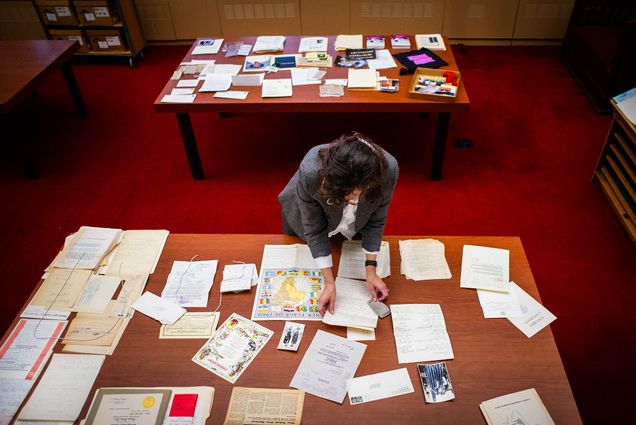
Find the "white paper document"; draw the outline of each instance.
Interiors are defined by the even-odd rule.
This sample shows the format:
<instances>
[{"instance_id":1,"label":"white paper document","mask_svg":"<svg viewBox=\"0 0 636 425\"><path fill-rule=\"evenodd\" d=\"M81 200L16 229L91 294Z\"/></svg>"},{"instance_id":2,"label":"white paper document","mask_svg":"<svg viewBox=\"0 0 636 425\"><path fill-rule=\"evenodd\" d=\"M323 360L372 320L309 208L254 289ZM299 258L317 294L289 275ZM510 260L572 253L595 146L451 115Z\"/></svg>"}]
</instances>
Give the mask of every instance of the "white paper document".
<instances>
[{"instance_id":1,"label":"white paper document","mask_svg":"<svg viewBox=\"0 0 636 425\"><path fill-rule=\"evenodd\" d=\"M393 327L399 363L409 363L453 359L454 356L449 336L446 330L444 317L439 304L394 304L390 306L392 315Z\"/></svg>"},{"instance_id":2,"label":"white paper document","mask_svg":"<svg viewBox=\"0 0 636 425\"><path fill-rule=\"evenodd\" d=\"M485 318L497 318L518 317L523 316L520 302L516 291L511 287L509 293L491 291L478 289L477 292L480 304ZM511 286L514 282L510 282Z\"/></svg>"},{"instance_id":3,"label":"white paper document","mask_svg":"<svg viewBox=\"0 0 636 425\"><path fill-rule=\"evenodd\" d=\"M246 99L249 93L248 91L219 91L214 94L213 97L218 98L233 99L238 100L242 100Z\"/></svg>"},{"instance_id":4,"label":"white paper document","mask_svg":"<svg viewBox=\"0 0 636 425\"><path fill-rule=\"evenodd\" d=\"M267 79L263 81L262 88L262 98L273 97L291 97L293 94L292 83L292 79Z\"/></svg>"},{"instance_id":5,"label":"white paper document","mask_svg":"<svg viewBox=\"0 0 636 425\"><path fill-rule=\"evenodd\" d=\"M196 94L192 94L188 95L164 95L161 101L163 103L183 103L187 104L194 103L194 102L196 98Z\"/></svg>"},{"instance_id":6,"label":"white paper document","mask_svg":"<svg viewBox=\"0 0 636 425\"><path fill-rule=\"evenodd\" d=\"M318 269L308 246L303 244L291 244L289 245L265 245L264 248L261 266L261 272L265 269L302 268L309 269Z\"/></svg>"},{"instance_id":7,"label":"white paper document","mask_svg":"<svg viewBox=\"0 0 636 425\"><path fill-rule=\"evenodd\" d=\"M121 282L121 278L114 276L92 275L87 281L72 310L76 312L80 312L99 313L103 312L106 307L113 297Z\"/></svg>"},{"instance_id":8,"label":"white paper document","mask_svg":"<svg viewBox=\"0 0 636 425\"><path fill-rule=\"evenodd\" d=\"M376 50L376 59L367 59L367 64L369 68L378 69L384 69L397 68L397 64L396 64L394 59L389 50L383 49L379 50Z\"/></svg>"},{"instance_id":9,"label":"white paper document","mask_svg":"<svg viewBox=\"0 0 636 425\"><path fill-rule=\"evenodd\" d=\"M212 73L219 74L228 74L232 76L237 76L239 73L242 67L241 65L233 64L215 64L213 68Z\"/></svg>"},{"instance_id":10,"label":"white paper document","mask_svg":"<svg viewBox=\"0 0 636 425\"><path fill-rule=\"evenodd\" d=\"M325 84L347 86L348 82L348 80L346 79L326 79L325 82Z\"/></svg>"},{"instance_id":11,"label":"white paper document","mask_svg":"<svg viewBox=\"0 0 636 425\"><path fill-rule=\"evenodd\" d=\"M291 382L290 386L322 398L336 402L342 403L366 349L366 345L353 341L322 331L318 330L303 358Z\"/></svg>"},{"instance_id":12,"label":"white paper document","mask_svg":"<svg viewBox=\"0 0 636 425\"><path fill-rule=\"evenodd\" d=\"M543 425L556 425L552 419L535 389L529 389L505 395L480 403L480 408L488 424L489 425L507 425L520 424Z\"/></svg>"},{"instance_id":13,"label":"white paper document","mask_svg":"<svg viewBox=\"0 0 636 425\"><path fill-rule=\"evenodd\" d=\"M265 73L254 73L252 74L239 74L232 77L232 85L235 86L256 87L261 86L264 79Z\"/></svg>"},{"instance_id":14,"label":"white paper document","mask_svg":"<svg viewBox=\"0 0 636 425\"><path fill-rule=\"evenodd\" d=\"M0 424L8 424L11 420L26 397L31 388L34 384L36 380L16 379L0 378Z\"/></svg>"},{"instance_id":15,"label":"white paper document","mask_svg":"<svg viewBox=\"0 0 636 425\"><path fill-rule=\"evenodd\" d=\"M219 51L223 42L223 39L206 39L202 40L199 40L197 44L192 51L191 55L215 54L217 54Z\"/></svg>"},{"instance_id":16,"label":"white paper document","mask_svg":"<svg viewBox=\"0 0 636 425\"><path fill-rule=\"evenodd\" d=\"M338 272L338 277L366 280L365 264L366 254L363 248L361 241L343 241L339 263ZM389 241L381 241L380 250L377 259L378 264L376 272L380 278L385 278L391 275L390 264L390 252Z\"/></svg>"},{"instance_id":17,"label":"white paper document","mask_svg":"<svg viewBox=\"0 0 636 425\"><path fill-rule=\"evenodd\" d=\"M24 318L39 319L62 320L67 320L70 314L70 311L63 311L51 310L44 306L29 305L21 312L20 317Z\"/></svg>"},{"instance_id":18,"label":"white paper document","mask_svg":"<svg viewBox=\"0 0 636 425\"><path fill-rule=\"evenodd\" d=\"M232 83L232 75L223 73L212 73L205 76L204 82L202 86L199 90L199 92L208 92L225 91L229 89Z\"/></svg>"},{"instance_id":19,"label":"white paper document","mask_svg":"<svg viewBox=\"0 0 636 425\"><path fill-rule=\"evenodd\" d=\"M494 291L505 292L509 292L509 250L471 245L464 245L463 250L460 283L460 287L467 288L484 289Z\"/></svg>"},{"instance_id":20,"label":"white paper document","mask_svg":"<svg viewBox=\"0 0 636 425\"><path fill-rule=\"evenodd\" d=\"M67 321L20 319L0 348L0 378L34 380L42 369L55 344L65 328Z\"/></svg>"},{"instance_id":21,"label":"white paper document","mask_svg":"<svg viewBox=\"0 0 636 425\"><path fill-rule=\"evenodd\" d=\"M319 76L323 73L317 68L294 68L289 71L291 72L292 84L295 86L306 85L319 84L322 82Z\"/></svg>"},{"instance_id":22,"label":"white paper document","mask_svg":"<svg viewBox=\"0 0 636 425\"><path fill-rule=\"evenodd\" d=\"M148 275L153 273L169 234L168 230L127 230L109 262L105 274L123 277L130 276Z\"/></svg>"},{"instance_id":23,"label":"white paper document","mask_svg":"<svg viewBox=\"0 0 636 425\"><path fill-rule=\"evenodd\" d=\"M253 53L274 52L283 50L285 41L285 36L259 36L253 48Z\"/></svg>"},{"instance_id":24,"label":"white paper document","mask_svg":"<svg viewBox=\"0 0 636 425\"><path fill-rule=\"evenodd\" d=\"M298 51L299 53L314 52L326 52L328 49L328 37L303 37L300 42Z\"/></svg>"},{"instance_id":25,"label":"white paper document","mask_svg":"<svg viewBox=\"0 0 636 425\"><path fill-rule=\"evenodd\" d=\"M371 296L365 281L337 277L335 283L337 296L333 315L327 310L321 321L328 324L338 326L348 326L370 328L377 328L378 315L371 309L367 303L371 298Z\"/></svg>"},{"instance_id":26,"label":"white paper document","mask_svg":"<svg viewBox=\"0 0 636 425\"><path fill-rule=\"evenodd\" d=\"M335 41L335 50L358 49L363 49L363 39L362 35L338 35Z\"/></svg>"},{"instance_id":27,"label":"white paper document","mask_svg":"<svg viewBox=\"0 0 636 425\"><path fill-rule=\"evenodd\" d=\"M511 287L517 298L520 304L523 315L518 317L508 317L508 320L511 322L529 338L533 336L556 319L556 316L549 311L514 282L510 282Z\"/></svg>"},{"instance_id":28,"label":"white paper document","mask_svg":"<svg viewBox=\"0 0 636 425\"><path fill-rule=\"evenodd\" d=\"M172 96L186 95L190 95L194 94L194 88L173 88L170 94Z\"/></svg>"},{"instance_id":29,"label":"white paper document","mask_svg":"<svg viewBox=\"0 0 636 425\"><path fill-rule=\"evenodd\" d=\"M176 304L161 298L150 292L146 292L132 304L132 308L166 325L172 325L182 316L186 313L186 310Z\"/></svg>"},{"instance_id":30,"label":"white paper document","mask_svg":"<svg viewBox=\"0 0 636 425\"><path fill-rule=\"evenodd\" d=\"M238 292L248 290L258 283L258 275L256 265L252 263L252 264L226 264L223 271L223 279L221 282L221 287L220 291L223 293L228 292Z\"/></svg>"},{"instance_id":31,"label":"white paper document","mask_svg":"<svg viewBox=\"0 0 636 425\"><path fill-rule=\"evenodd\" d=\"M348 392L349 402L354 405L415 392L410 377L406 368L402 368L395 370L354 378L351 383Z\"/></svg>"},{"instance_id":32,"label":"white paper document","mask_svg":"<svg viewBox=\"0 0 636 425\"><path fill-rule=\"evenodd\" d=\"M349 68L348 71L348 88L353 89L372 88L376 88L378 78L378 74L376 70L371 68L367 69L353 69Z\"/></svg>"},{"instance_id":33,"label":"white paper document","mask_svg":"<svg viewBox=\"0 0 636 425\"><path fill-rule=\"evenodd\" d=\"M100 263L102 259L107 253L116 243L122 232L122 229L102 228L82 226L75 235L71 238L70 246L64 248L62 252L58 257L53 265L60 268L95 269Z\"/></svg>"},{"instance_id":34,"label":"white paper document","mask_svg":"<svg viewBox=\"0 0 636 425\"><path fill-rule=\"evenodd\" d=\"M161 297L183 307L206 307L208 302L209 293L213 283L218 264L218 260L207 260L205 261L176 261L174 262L166 284L162 292Z\"/></svg>"},{"instance_id":35,"label":"white paper document","mask_svg":"<svg viewBox=\"0 0 636 425\"><path fill-rule=\"evenodd\" d=\"M79 415L102 365L105 359L104 355L54 354L46 371L26 404L17 417L21 420L58 421L75 421Z\"/></svg>"},{"instance_id":36,"label":"white paper document","mask_svg":"<svg viewBox=\"0 0 636 425\"><path fill-rule=\"evenodd\" d=\"M407 279L419 281L424 280L449 279L452 277L448 264L445 257L445 247L443 243L437 240L431 239L415 239L413 240L400 240L399 245L401 260L401 273L405 275Z\"/></svg>"},{"instance_id":37,"label":"white paper document","mask_svg":"<svg viewBox=\"0 0 636 425\"><path fill-rule=\"evenodd\" d=\"M182 88L196 88L198 85L200 80L198 79L190 79L188 80L179 80L177 83L177 87Z\"/></svg>"}]
</instances>

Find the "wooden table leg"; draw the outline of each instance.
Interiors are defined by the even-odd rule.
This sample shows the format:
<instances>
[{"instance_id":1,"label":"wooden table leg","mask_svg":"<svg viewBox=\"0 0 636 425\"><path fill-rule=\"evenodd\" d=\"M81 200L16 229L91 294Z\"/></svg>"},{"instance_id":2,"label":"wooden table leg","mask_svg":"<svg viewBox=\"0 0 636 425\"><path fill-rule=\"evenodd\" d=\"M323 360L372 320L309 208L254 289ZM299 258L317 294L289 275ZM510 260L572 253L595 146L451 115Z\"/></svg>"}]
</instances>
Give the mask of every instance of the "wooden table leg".
<instances>
[{"instance_id":1,"label":"wooden table leg","mask_svg":"<svg viewBox=\"0 0 636 425\"><path fill-rule=\"evenodd\" d=\"M85 118L87 115L87 111L85 103L80 89L74 74L70 61L68 61L61 65L61 71L63 75L65 81L68 88L77 112L81 118Z\"/></svg>"},{"instance_id":2,"label":"wooden table leg","mask_svg":"<svg viewBox=\"0 0 636 425\"><path fill-rule=\"evenodd\" d=\"M449 124L450 116L450 112L439 112L437 116L436 130L432 156L431 175L431 180L441 180L442 176L442 171Z\"/></svg>"},{"instance_id":3,"label":"wooden table leg","mask_svg":"<svg viewBox=\"0 0 636 425\"><path fill-rule=\"evenodd\" d=\"M188 161L193 179L197 180L201 180L205 178L204 171L201 162L192 125L189 113L176 113L176 115Z\"/></svg>"}]
</instances>

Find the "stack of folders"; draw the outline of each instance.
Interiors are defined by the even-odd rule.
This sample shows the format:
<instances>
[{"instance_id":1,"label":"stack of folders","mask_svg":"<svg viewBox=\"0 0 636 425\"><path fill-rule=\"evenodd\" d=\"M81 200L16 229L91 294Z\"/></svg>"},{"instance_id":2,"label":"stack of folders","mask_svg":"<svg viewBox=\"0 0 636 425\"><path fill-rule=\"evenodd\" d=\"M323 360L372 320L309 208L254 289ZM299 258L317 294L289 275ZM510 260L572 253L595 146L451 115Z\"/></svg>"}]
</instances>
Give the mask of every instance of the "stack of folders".
<instances>
[{"instance_id":1,"label":"stack of folders","mask_svg":"<svg viewBox=\"0 0 636 425\"><path fill-rule=\"evenodd\" d=\"M437 240L431 239L420 239L418 240L404 240L399 241L399 246L401 258L401 274L405 275L407 279L419 281L425 280L444 279L450 279L452 276L447 262L445 258L445 247L443 243Z\"/></svg>"},{"instance_id":2,"label":"stack of folders","mask_svg":"<svg viewBox=\"0 0 636 425\"><path fill-rule=\"evenodd\" d=\"M123 236L123 231L120 229L102 228L82 226L77 232L67 237L64 247L52 263L51 267L73 269L95 270L102 265L102 261L115 247Z\"/></svg>"},{"instance_id":3,"label":"stack of folders","mask_svg":"<svg viewBox=\"0 0 636 425\"><path fill-rule=\"evenodd\" d=\"M283 36L259 36L253 48L253 53L275 52L284 50L284 45L286 38Z\"/></svg>"},{"instance_id":4,"label":"stack of folders","mask_svg":"<svg viewBox=\"0 0 636 425\"><path fill-rule=\"evenodd\" d=\"M488 425L513 424L553 425L555 424L535 389L531 388L526 390L521 391L502 396L480 403L480 408L485 418Z\"/></svg>"}]
</instances>

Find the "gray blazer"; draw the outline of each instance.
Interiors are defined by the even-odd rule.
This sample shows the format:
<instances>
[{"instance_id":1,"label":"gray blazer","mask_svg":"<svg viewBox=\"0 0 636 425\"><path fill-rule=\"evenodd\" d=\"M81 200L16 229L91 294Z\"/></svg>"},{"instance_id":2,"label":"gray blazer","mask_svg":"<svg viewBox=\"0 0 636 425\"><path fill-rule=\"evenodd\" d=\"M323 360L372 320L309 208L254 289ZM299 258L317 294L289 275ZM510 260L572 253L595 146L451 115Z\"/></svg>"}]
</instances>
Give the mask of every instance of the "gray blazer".
<instances>
[{"instance_id":1,"label":"gray blazer","mask_svg":"<svg viewBox=\"0 0 636 425\"><path fill-rule=\"evenodd\" d=\"M321 184L321 179L318 174L321 163L318 153L320 149L329 146L325 144L316 146L309 150L302 161L298 170L293 176L280 194L278 198L282 208L283 219L296 235L307 242L314 258L328 256L331 252L328 233L336 229L342 219L344 204L328 205L319 192ZM398 177L399 169L396 159L387 152L383 151L389 164L388 177L384 191L385 197L381 202L371 203L361 197L356 212L355 231L361 236L363 248L368 251L375 252L379 251L389 206Z\"/></svg>"}]
</instances>

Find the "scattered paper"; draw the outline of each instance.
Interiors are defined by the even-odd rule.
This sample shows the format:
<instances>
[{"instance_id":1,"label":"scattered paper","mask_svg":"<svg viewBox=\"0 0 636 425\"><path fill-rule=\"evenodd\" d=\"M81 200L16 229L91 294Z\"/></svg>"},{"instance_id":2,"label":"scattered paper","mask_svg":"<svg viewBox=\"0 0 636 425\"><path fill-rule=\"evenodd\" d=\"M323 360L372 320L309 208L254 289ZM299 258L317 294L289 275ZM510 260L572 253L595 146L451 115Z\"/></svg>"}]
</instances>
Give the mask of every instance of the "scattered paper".
<instances>
[{"instance_id":1,"label":"scattered paper","mask_svg":"<svg viewBox=\"0 0 636 425\"><path fill-rule=\"evenodd\" d=\"M335 280L336 291L337 295L333 314L326 310L322 320L325 323L336 326L347 326L371 328L377 328L378 315L369 307L368 301L372 298L365 281L342 278L338 276Z\"/></svg>"},{"instance_id":2,"label":"scattered paper","mask_svg":"<svg viewBox=\"0 0 636 425\"><path fill-rule=\"evenodd\" d=\"M75 304L86 283L92 274L92 270L79 270L52 268L32 299L29 304L35 306L42 306L49 310L70 311Z\"/></svg>"},{"instance_id":3,"label":"scattered paper","mask_svg":"<svg viewBox=\"0 0 636 425\"><path fill-rule=\"evenodd\" d=\"M285 36L259 36L257 39L253 49L254 53L270 52L274 52L283 50L285 41Z\"/></svg>"},{"instance_id":4,"label":"scattered paper","mask_svg":"<svg viewBox=\"0 0 636 425\"><path fill-rule=\"evenodd\" d=\"M262 88L262 97L266 98L269 97L289 97L293 95L292 86L292 79L267 79L263 81Z\"/></svg>"},{"instance_id":5,"label":"scattered paper","mask_svg":"<svg viewBox=\"0 0 636 425\"><path fill-rule=\"evenodd\" d=\"M443 243L437 240L431 239L416 239L414 240L400 240L399 245L401 260L401 273L405 275L407 279L419 281L424 280L449 279L452 277L448 264L445 257L445 247Z\"/></svg>"},{"instance_id":6,"label":"scattered paper","mask_svg":"<svg viewBox=\"0 0 636 425\"><path fill-rule=\"evenodd\" d=\"M196 79L191 79L189 80L181 80L177 82L177 87L182 88L196 88L198 85L200 80Z\"/></svg>"},{"instance_id":7,"label":"scattered paper","mask_svg":"<svg viewBox=\"0 0 636 425\"><path fill-rule=\"evenodd\" d=\"M261 86L265 75L264 73L257 73L253 74L239 74L232 77L232 86L245 86L254 87Z\"/></svg>"},{"instance_id":8,"label":"scattered paper","mask_svg":"<svg viewBox=\"0 0 636 425\"><path fill-rule=\"evenodd\" d=\"M523 315L518 317L508 317L508 320L511 322L529 338L533 336L556 319L556 316L549 311L514 282L510 282L511 287L519 302Z\"/></svg>"},{"instance_id":9,"label":"scattered paper","mask_svg":"<svg viewBox=\"0 0 636 425\"><path fill-rule=\"evenodd\" d=\"M214 54L218 53L223 42L223 39L205 39L203 40L199 40L196 45L192 51L192 55Z\"/></svg>"},{"instance_id":10,"label":"scattered paper","mask_svg":"<svg viewBox=\"0 0 636 425\"><path fill-rule=\"evenodd\" d=\"M362 241L343 241L337 276L339 277L366 280L365 263L366 257L366 253L362 246ZM380 250L377 256L378 265L376 269L377 275L381 278L385 278L391 275L390 264L390 247L388 241L381 241Z\"/></svg>"},{"instance_id":11,"label":"scattered paper","mask_svg":"<svg viewBox=\"0 0 636 425\"><path fill-rule=\"evenodd\" d=\"M106 356L63 354L54 354L46 371L26 404L20 412L18 418L20 420L56 421L75 421L78 417L104 361Z\"/></svg>"},{"instance_id":12,"label":"scattered paper","mask_svg":"<svg viewBox=\"0 0 636 425\"><path fill-rule=\"evenodd\" d=\"M328 51L328 37L303 37L300 41L298 52L300 53L320 51Z\"/></svg>"},{"instance_id":13,"label":"scattered paper","mask_svg":"<svg viewBox=\"0 0 636 425\"><path fill-rule=\"evenodd\" d=\"M218 260L208 260L204 261L174 261L173 265L165 286L160 297L183 307L206 307L208 302L209 293L213 283L218 264Z\"/></svg>"},{"instance_id":14,"label":"scattered paper","mask_svg":"<svg viewBox=\"0 0 636 425\"><path fill-rule=\"evenodd\" d=\"M520 303L515 290L512 290L508 293L491 291L478 289L477 292L480 304L485 318L495 318L518 317L523 316Z\"/></svg>"},{"instance_id":15,"label":"scattered paper","mask_svg":"<svg viewBox=\"0 0 636 425\"><path fill-rule=\"evenodd\" d=\"M194 88L173 88L170 95L174 96L175 95L189 95L194 94Z\"/></svg>"},{"instance_id":16,"label":"scattered paper","mask_svg":"<svg viewBox=\"0 0 636 425\"><path fill-rule=\"evenodd\" d=\"M192 361L231 383L235 383L252 361L273 335L272 331L233 312L193 357Z\"/></svg>"},{"instance_id":17,"label":"scattered paper","mask_svg":"<svg viewBox=\"0 0 636 425\"><path fill-rule=\"evenodd\" d=\"M397 396L415 392L411 382L410 377L406 368L403 368L395 370L358 377L354 378L351 382L348 392L349 401L353 405Z\"/></svg>"},{"instance_id":18,"label":"scattered paper","mask_svg":"<svg viewBox=\"0 0 636 425\"><path fill-rule=\"evenodd\" d=\"M59 268L95 269L109 250L115 246L122 233L122 229L103 228L83 226L73 235L69 246L65 247L52 266Z\"/></svg>"},{"instance_id":19,"label":"scattered paper","mask_svg":"<svg viewBox=\"0 0 636 425\"><path fill-rule=\"evenodd\" d=\"M238 75L241 69L241 65L233 64L215 64L213 68L213 73L218 74L228 74L232 76L234 76Z\"/></svg>"},{"instance_id":20,"label":"scattered paper","mask_svg":"<svg viewBox=\"0 0 636 425\"><path fill-rule=\"evenodd\" d=\"M480 403L480 408L488 424L489 425L527 424L540 425L555 425L543 403L535 389L531 388L526 390L521 391L491 399Z\"/></svg>"},{"instance_id":21,"label":"scattered paper","mask_svg":"<svg viewBox=\"0 0 636 425\"><path fill-rule=\"evenodd\" d=\"M234 99L238 100L242 100L246 99L249 93L248 91L219 91L214 94L213 97L218 98Z\"/></svg>"},{"instance_id":22,"label":"scattered paper","mask_svg":"<svg viewBox=\"0 0 636 425\"><path fill-rule=\"evenodd\" d=\"M377 84L378 74L375 69L353 69L349 68L348 71L348 88L371 88L375 89Z\"/></svg>"},{"instance_id":23,"label":"scattered paper","mask_svg":"<svg viewBox=\"0 0 636 425\"><path fill-rule=\"evenodd\" d=\"M465 288L472 288L503 292L509 292L509 250L486 247L469 245L464 245L462 257L462 261L460 281L460 287Z\"/></svg>"},{"instance_id":24,"label":"scattered paper","mask_svg":"<svg viewBox=\"0 0 636 425\"><path fill-rule=\"evenodd\" d=\"M390 306L392 315L393 326L399 364L427 361L434 361L454 358L451 342L447 333L443 314L439 304L394 304Z\"/></svg>"},{"instance_id":25,"label":"scattered paper","mask_svg":"<svg viewBox=\"0 0 636 425\"><path fill-rule=\"evenodd\" d=\"M376 57L373 59L367 59L367 64L369 68L378 69L385 69L396 68L398 67L393 58L389 50L383 49L379 49L381 50L376 50Z\"/></svg>"},{"instance_id":26,"label":"scattered paper","mask_svg":"<svg viewBox=\"0 0 636 425\"><path fill-rule=\"evenodd\" d=\"M232 77L230 74L218 73L212 73L205 76L204 82L202 86L199 90L199 92L206 92L225 91L229 89L232 83Z\"/></svg>"},{"instance_id":27,"label":"scattered paper","mask_svg":"<svg viewBox=\"0 0 636 425\"><path fill-rule=\"evenodd\" d=\"M225 265L223 273L223 279L221 282L221 287L220 291L223 293L228 292L238 292L248 290L258 283L258 275L256 265L252 263L253 264L229 264Z\"/></svg>"},{"instance_id":28,"label":"scattered paper","mask_svg":"<svg viewBox=\"0 0 636 425\"><path fill-rule=\"evenodd\" d=\"M366 349L366 345L353 341L322 331L318 330L295 373L290 386L322 398L336 402L342 403Z\"/></svg>"},{"instance_id":29,"label":"scattered paper","mask_svg":"<svg viewBox=\"0 0 636 425\"><path fill-rule=\"evenodd\" d=\"M225 420L223 425L266 424L300 425L301 421L304 401L304 393L298 390L233 387L231 396Z\"/></svg>"},{"instance_id":30,"label":"scattered paper","mask_svg":"<svg viewBox=\"0 0 636 425\"><path fill-rule=\"evenodd\" d=\"M316 68L291 68L291 74L292 84L295 86L316 84L320 84L321 82L319 75L323 72Z\"/></svg>"},{"instance_id":31,"label":"scattered paper","mask_svg":"<svg viewBox=\"0 0 636 425\"><path fill-rule=\"evenodd\" d=\"M164 95L161 101L163 103L194 103L194 102L196 98L196 94L193 94L189 95Z\"/></svg>"},{"instance_id":32,"label":"scattered paper","mask_svg":"<svg viewBox=\"0 0 636 425\"><path fill-rule=\"evenodd\" d=\"M176 304L161 298L154 294L149 292L146 292L131 306L136 310L162 323L162 324L171 325L175 323L179 318L185 314L186 310Z\"/></svg>"},{"instance_id":33,"label":"scattered paper","mask_svg":"<svg viewBox=\"0 0 636 425\"><path fill-rule=\"evenodd\" d=\"M415 39L416 45L418 50L424 48L431 50L437 50L446 51L445 43L441 34L416 34Z\"/></svg>"},{"instance_id":34,"label":"scattered paper","mask_svg":"<svg viewBox=\"0 0 636 425\"><path fill-rule=\"evenodd\" d=\"M370 341L375 340L375 328L364 329L355 327L347 327L347 339L355 341Z\"/></svg>"},{"instance_id":35,"label":"scattered paper","mask_svg":"<svg viewBox=\"0 0 636 425\"><path fill-rule=\"evenodd\" d=\"M319 93L320 97L340 97L344 96L344 88L342 85L330 84L324 84L319 86Z\"/></svg>"},{"instance_id":36,"label":"scattered paper","mask_svg":"<svg viewBox=\"0 0 636 425\"><path fill-rule=\"evenodd\" d=\"M116 276L93 275L87 281L72 310L78 312L93 312L98 313L104 310L112 298L121 283L121 279Z\"/></svg>"},{"instance_id":37,"label":"scattered paper","mask_svg":"<svg viewBox=\"0 0 636 425\"><path fill-rule=\"evenodd\" d=\"M159 339L208 339L212 336L216 329L220 314L219 312L189 312L180 317L173 325L161 325Z\"/></svg>"},{"instance_id":38,"label":"scattered paper","mask_svg":"<svg viewBox=\"0 0 636 425\"><path fill-rule=\"evenodd\" d=\"M363 39L362 35L338 35L335 41L335 49L339 51L349 49L363 49Z\"/></svg>"},{"instance_id":39,"label":"scattered paper","mask_svg":"<svg viewBox=\"0 0 636 425\"><path fill-rule=\"evenodd\" d=\"M147 275L153 273L169 234L168 230L126 230L120 243L109 260L105 274L124 277L131 276Z\"/></svg>"}]
</instances>

